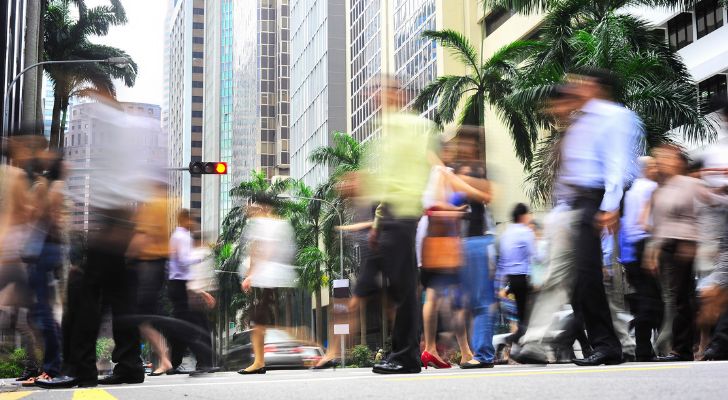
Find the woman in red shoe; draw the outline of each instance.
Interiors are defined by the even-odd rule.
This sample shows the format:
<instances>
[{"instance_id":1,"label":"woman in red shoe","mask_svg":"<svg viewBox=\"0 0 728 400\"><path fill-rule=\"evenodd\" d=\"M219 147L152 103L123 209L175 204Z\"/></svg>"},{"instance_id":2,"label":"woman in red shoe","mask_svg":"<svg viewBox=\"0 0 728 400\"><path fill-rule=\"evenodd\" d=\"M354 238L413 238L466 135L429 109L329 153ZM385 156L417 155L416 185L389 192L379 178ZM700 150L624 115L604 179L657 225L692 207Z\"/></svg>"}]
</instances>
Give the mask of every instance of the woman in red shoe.
<instances>
[{"instance_id":1,"label":"woman in red shoe","mask_svg":"<svg viewBox=\"0 0 728 400\"><path fill-rule=\"evenodd\" d=\"M418 226L417 239L417 256L421 282L425 296L423 307L424 350L421 356L423 367L450 368L450 364L442 359L437 350L437 329L438 313L450 312L451 320L460 322L452 325L461 353L460 364L469 362L473 357L469 344L462 310L455 310L459 293L458 254L442 254L459 247L460 219L468 205L459 205L469 198L485 201L489 194L474 188L466 183L454 173L453 169L444 165L452 164L457 154L457 138L443 144L441 158L444 164L433 168L427 190L423 197L423 205L426 211Z\"/></svg>"}]
</instances>

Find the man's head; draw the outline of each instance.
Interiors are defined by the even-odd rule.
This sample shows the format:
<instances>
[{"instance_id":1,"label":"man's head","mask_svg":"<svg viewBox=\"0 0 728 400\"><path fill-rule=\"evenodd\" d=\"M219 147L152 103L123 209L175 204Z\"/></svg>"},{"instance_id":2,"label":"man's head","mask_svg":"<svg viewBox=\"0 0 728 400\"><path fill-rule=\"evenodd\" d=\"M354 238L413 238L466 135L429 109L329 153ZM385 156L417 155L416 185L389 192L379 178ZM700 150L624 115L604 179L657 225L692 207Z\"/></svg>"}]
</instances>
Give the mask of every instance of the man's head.
<instances>
[{"instance_id":1,"label":"man's head","mask_svg":"<svg viewBox=\"0 0 728 400\"><path fill-rule=\"evenodd\" d=\"M567 86L567 92L579 98L584 102L594 99L598 99L613 100L618 89L619 83L618 77L613 73L607 70L594 68L592 69L584 69L578 74L572 75Z\"/></svg>"},{"instance_id":2,"label":"man's head","mask_svg":"<svg viewBox=\"0 0 728 400\"><path fill-rule=\"evenodd\" d=\"M177 224L178 226L186 229L191 230L192 226L192 220L190 210L185 208L183 208L178 211L177 216Z\"/></svg>"},{"instance_id":3,"label":"man's head","mask_svg":"<svg viewBox=\"0 0 728 400\"><path fill-rule=\"evenodd\" d=\"M655 181L657 179L658 171L656 162L654 158L649 156L644 156L639 158L639 162L641 167L642 174L644 178Z\"/></svg>"},{"instance_id":4,"label":"man's head","mask_svg":"<svg viewBox=\"0 0 728 400\"><path fill-rule=\"evenodd\" d=\"M673 176L684 174L688 165L689 161L688 157L681 147L673 144L664 144L655 148L653 152L657 167L660 179L664 180Z\"/></svg>"},{"instance_id":5,"label":"man's head","mask_svg":"<svg viewBox=\"0 0 728 400\"><path fill-rule=\"evenodd\" d=\"M569 93L565 85L560 85L554 88L546 101L545 112L550 115L559 123L563 123L568 120L571 114L579 108L580 104L579 98L574 95Z\"/></svg>"},{"instance_id":6,"label":"man's head","mask_svg":"<svg viewBox=\"0 0 728 400\"><path fill-rule=\"evenodd\" d=\"M405 94L400 80L395 77L387 75L383 75L380 80L380 85L378 93L378 100L384 110L392 110L399 111L404 105L404 98Z\"/></svg>"},{"instance_id":7,"label":"man's head","mask_svg":"<svg viewBox=\"0 0 728 400\"><path fill-rule=\"evenodd\" d=\"M459 162L468 161L483 161L482 152L482 140L483 132L482 128L475 126L460 126L458 129L455 139L458 144L458 156L457 158Z\"/></svg>"},{"instance_id":8,"label":"man's head","mask_svg":"<svg viewBox=\"0 0 728 400\"><path fill-rule=\"evenodd\" d=\"M518 203L514 208L512 212L512 223L516 223L529 225L531 219L529 207L523 203Z\"/></svg>"}]
</instances>

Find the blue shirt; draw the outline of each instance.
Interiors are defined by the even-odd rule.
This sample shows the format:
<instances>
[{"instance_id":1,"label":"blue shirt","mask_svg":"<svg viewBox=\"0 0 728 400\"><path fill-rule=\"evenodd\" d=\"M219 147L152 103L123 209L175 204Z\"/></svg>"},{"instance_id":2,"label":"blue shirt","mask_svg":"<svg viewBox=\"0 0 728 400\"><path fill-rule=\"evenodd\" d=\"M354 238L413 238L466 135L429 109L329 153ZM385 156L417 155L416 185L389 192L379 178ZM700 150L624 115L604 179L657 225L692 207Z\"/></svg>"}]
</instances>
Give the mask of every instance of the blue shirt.
<instances>
[{"instance_id":1,"label":"blue shirt","mask_svg":"<svg viewBox=\"0 0 728 400\"><path fill-rule=\"evenodd\" d=\"M535 236L532 230L528 226L517 223L509 225L502 235L500 239L499 251L498 276L502 277L506 275L529 275L531 263L535 257L536 253L535 242Z\"/></svg>"},{"instance_id":2,"label":"blue shirt","mask_svg":"<svg viewBox=\"0 0 728 400\"><path fill-rule=\"evenodd\" d=\"M606 190L600 208L603 211L614 211L618 209L625 184L633 177L637 152L641 142L642 133L641 124L636 114L618 104L604 100L592 99L581 110L581 114L566 132L562 141L560 169L556 184L556 200L568 202L576 196L576 187Z\"/></svg>"},{"instance_id":3,"label":"blue shirt","mask_svg":"<svg viewBox=\"0 0 728 400\"><path fill-rule=\"evenodd\" d=\"M630 190L626 192L623 204L623 215L620 225L620 262L625 263L637 261L637 257L635 245L639 241L648 237L649 235L644 229L640 221L644 208L649 202L653 193L657 187L657 183L651 180L644 178L638 178L634 182Z\"/></svg>"}]
</instances>

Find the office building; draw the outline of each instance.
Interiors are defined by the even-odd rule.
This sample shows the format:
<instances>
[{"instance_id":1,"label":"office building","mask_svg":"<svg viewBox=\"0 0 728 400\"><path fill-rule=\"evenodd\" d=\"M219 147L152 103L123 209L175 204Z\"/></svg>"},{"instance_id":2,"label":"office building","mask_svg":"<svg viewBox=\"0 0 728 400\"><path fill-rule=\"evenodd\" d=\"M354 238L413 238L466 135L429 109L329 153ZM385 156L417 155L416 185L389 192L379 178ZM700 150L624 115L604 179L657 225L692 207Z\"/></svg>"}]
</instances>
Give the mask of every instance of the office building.
<instances>
[{"instance_id":1,"label":"office building","mask_svg":"<svg viewBox=\"0 0 728 400\"><path fill-rule=\"evenodd\" d=\"M312 187L325 181L329 173L328 168L321 166L316 167L308 159L310 153L316 148L329 145L333 132L346 132L346 33L345 0L291 0L290 28L291 32L291 89L290 94L291 100L290 131L291 175Z\"/></svg>"},{"instance_id":2,"label":"office building","mask_svg":"<svg viewBox=\"0 0 728 400\"><path fill-rule=\"evenodd\" d=\"M204 57L205 23L205 0L177 0L168 11L167 29L165 41L165 64L167 97L164 114L169 147L169 160L172 167L186 167L192 161L201 161L203 144ZM195 217L200 218L202 206L202 180L200 176L191 176L187 171L171 171L170 176L170 193L173 209L188 208Z\"/></svg>"},{"instance_id":3,"label":"office building","mask_svg":"<svg viewBox=\"0 0 728 400\"><path fill-rule=\"evenodd\" d=\"M109 143L114 143L118 138L109 139L105 121L99 120L97 116L105 114L104 106L94 101L69 106L68 128L64 136L64 157L70 168L67 184L68 194L72 202L70 209L70 229L74 231L88 231L97 220L92 206L99 203L95 200L96 192L89 169L102 165L112 151L114 155L117 149L109 149ZM153 120L143 125L149 130L138 136L132 136L130 140L141 141L129 144L136 150L135 157L131 162L149 166L150 175L167 162L166 138L160 126L160 107L154 104L123 102L118 104L127 115L139 118L146 118Z\"/></svg>"}]
</instances>

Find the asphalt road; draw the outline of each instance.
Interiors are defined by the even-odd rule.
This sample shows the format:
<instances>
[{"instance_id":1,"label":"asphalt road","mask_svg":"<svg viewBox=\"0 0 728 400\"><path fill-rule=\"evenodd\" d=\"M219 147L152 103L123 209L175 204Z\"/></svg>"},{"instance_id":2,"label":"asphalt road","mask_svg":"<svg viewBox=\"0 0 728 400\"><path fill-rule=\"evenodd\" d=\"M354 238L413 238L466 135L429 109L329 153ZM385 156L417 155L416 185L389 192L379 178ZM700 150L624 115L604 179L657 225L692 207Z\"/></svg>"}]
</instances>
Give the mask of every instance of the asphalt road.
<instances>
[{"instance_id":1,"label":"asphalt road","mask_svg":"<svg viewBox=\"0 0 728 400\"><path fill-rule=\"evenodd\" d=\"M564 365L542 367L526 366L499 366L490 370L428 370L416 375L376 375L365 369L341 369L334 371L269 371L267 375L241 376L235 373L217 373L203 377L167 376L148 378L144 384L99 387L95 389L43 390L37 389L0 393L0 400L28 399L101 400L123 399L146 400L203 399L283 399L290 400L319 399L483 399L487 400L510 399L680 399L728 399L728 362L694 362L690 363L632 363L615 366L589 368Z\"/></svg>"}]
</instances>

